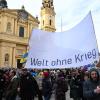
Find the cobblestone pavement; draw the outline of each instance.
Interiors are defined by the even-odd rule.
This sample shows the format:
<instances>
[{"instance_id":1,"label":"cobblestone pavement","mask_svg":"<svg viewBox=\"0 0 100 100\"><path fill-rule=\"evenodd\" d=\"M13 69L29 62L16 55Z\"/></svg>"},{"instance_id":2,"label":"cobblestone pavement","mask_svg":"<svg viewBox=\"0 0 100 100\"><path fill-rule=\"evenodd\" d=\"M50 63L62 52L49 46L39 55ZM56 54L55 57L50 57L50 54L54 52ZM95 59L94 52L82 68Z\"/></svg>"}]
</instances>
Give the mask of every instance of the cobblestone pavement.
<instances>
[{"instance_id":1,"label":"cobblestone pavement","mask_svg":"<svg viewBox=\"0 0 100 100\"><path fill-rule=\"evenodd\" d=\"M66 100L74 100L69 97L69 90L66 94ZM55 95L53 93L52 96L50 100L55 100ZM17 97L16 100L20 100L21 99ZM38 98L33 99L36 100L38 100ZM4 100L6 99L1 99Z\"/></svg>"},{"instance_id":2,"label":"cobblestone pavement","mask_svg":"<svg viewBox=\"0 0 100 100\"><path fill-rule=\"evenodd\" d=\"M66 100L74 100L69 97L69 90L66 94ZM50 100L55 100L54 94L52 94L52 96ZM38 100L36 97L35 100Z\"/></svg>"}]
</instances>

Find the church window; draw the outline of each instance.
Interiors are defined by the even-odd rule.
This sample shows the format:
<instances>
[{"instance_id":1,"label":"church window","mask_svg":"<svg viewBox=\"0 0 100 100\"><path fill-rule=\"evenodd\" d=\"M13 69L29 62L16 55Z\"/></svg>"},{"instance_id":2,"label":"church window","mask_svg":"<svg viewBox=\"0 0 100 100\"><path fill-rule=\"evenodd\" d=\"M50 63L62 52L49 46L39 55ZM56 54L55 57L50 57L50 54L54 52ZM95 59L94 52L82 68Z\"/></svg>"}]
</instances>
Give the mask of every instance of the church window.
<instances>
[{"instance_id":1,"label":"church window","mask_svg":"<svg viewBox=\"0 0 100 100\"><path fill-rule=\"evenodd\" d=\"M7 30L6 28L7 32L11 32L11 23L9 21L7 24Z\"/></svg>"},{"instance_id":2,"label":"church window","mask_svg":"<svg viewBox=\"0 0 100 100\"><path fill-rule=\"evenodd\" d=\"M24 37L24 27L20 27L19 30L19 37Z\"/></svg>"},{"instance_id":3,"label":"church window","mask_svg":"<svg viewBox=\"0 0 100 100\"><path fill-rule=\"evenodd\" d=\"M9 54L7 52L5 55L5 62L8 62L9 60Z\"/></svg>"},{"instance_id":4,"label":"church window","mask_svg":"<svg viewBox=\"0 0 100 100\"><path fill-rule=\"evenodd\" d=\"M9 65L9 54L7 52L4 57L5 57L4 60L4 62L5 60L4 65L8 67Z\"/></svg>"},{"instance_id":5,"label":"church window","mask_svg":"<svg viewBox=\"0 0 100 100\"><path fill-rule=\"evenodd\" d=\"M51 26L51 22L52 22L50 18L50 24Z\"/></svg>"},{"instance_id":6,"label":"church window","mask_svg":"<svg viewBox=\"0 0 100 100\"><path fill-rule=\"evenodd\" d=\"M43 27L44 25L44 19L43 21Z\"/></svg>"}]
</instances>

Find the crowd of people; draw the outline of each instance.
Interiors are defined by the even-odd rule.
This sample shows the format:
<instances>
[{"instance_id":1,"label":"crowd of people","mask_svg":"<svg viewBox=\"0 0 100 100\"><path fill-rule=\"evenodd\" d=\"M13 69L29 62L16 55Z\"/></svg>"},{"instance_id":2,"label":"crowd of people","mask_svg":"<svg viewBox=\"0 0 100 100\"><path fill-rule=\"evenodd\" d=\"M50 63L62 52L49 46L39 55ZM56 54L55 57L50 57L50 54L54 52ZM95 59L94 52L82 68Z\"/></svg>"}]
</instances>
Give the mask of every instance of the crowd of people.
<instances>
[{"instance_id":1,"label":"crowd of people","mask_svg":"<svg viewBox=\"0 0 100 100\"><path fill-rule=\"evenodd\" d=\"M24 68L20 69L8 68L10 69L2 69L4 68L0 69L0 100L16 100L17 95L20 99L21 100L35 100L35 96L36 98L37 96L38 100L50 100L53 93L55 96L55 100L67 100L66 97L66 93L69 89L70 93L70 98L72 98L74 100L100 100L100 77L99 70L95 68L91 68L89 71L85 69L80 68L62 69L64 70L57 69L53 70L55 69L50 70L48 69L41 70L33 69L28 69Z\"/></svg>"}]
</instances>

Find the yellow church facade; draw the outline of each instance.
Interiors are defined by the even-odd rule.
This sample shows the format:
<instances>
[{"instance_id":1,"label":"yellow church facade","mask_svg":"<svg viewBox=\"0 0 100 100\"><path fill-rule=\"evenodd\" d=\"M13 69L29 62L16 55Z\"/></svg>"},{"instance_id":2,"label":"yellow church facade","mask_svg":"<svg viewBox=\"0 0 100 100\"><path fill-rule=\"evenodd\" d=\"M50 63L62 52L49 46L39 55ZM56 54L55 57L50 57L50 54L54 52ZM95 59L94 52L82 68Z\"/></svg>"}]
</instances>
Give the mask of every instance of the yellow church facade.
<instances>
[{"instance_id":1,"label":"yellow church facade","mask_svg":"<svg viewBox=\"0 0 100 100\"><path fill-rule=\"evenodd\" d=\"M24 6L20 9L8 9L7 5L7 1L5 0L0 0L0 67L13 67L18 68L22 66L21 62L20 64L20 59L21 59L23 54L28 51L28 44L29 38L31 35L32 30L36 28L39 28L39 23L40 25L40 29L47 31L52 31L53 33L56 29L55 28L55 14L53 5L53 1L51 0L43 0L42 3L41 12L40 10L41 16L41 21L38 20L38 17L35 17L33 16L25 10Z\"/></svg>"}]
</instances>

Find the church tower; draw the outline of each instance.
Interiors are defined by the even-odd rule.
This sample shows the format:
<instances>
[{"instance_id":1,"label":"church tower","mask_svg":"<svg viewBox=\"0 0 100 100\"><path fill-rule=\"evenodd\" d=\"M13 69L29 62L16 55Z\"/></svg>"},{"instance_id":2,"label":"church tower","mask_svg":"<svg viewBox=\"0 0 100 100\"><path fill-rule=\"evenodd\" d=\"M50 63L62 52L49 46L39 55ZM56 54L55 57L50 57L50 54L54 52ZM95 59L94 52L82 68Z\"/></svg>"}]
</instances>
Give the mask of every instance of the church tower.
<instances>
[{"instance_id":1,"label":"church tower","mask_svg":"<svg viewBox=\"0 0 100 100\"><path fill-rule=\"evenodd\" d=\"M41 29L46 31L55 32L56 31L55 26L55 13L54 9L53 0L42 0L41 14Z\"/></svg>"},{"instance_id":2,"label":"church tower","mask_svg":"<svg viewBox=\"0 0 100 100\"><path fill-rule=\"evenodd\" d=\"M5 0L0 0L0 8L7 8L7 1Z\"/></svg>"}]
</instances>

